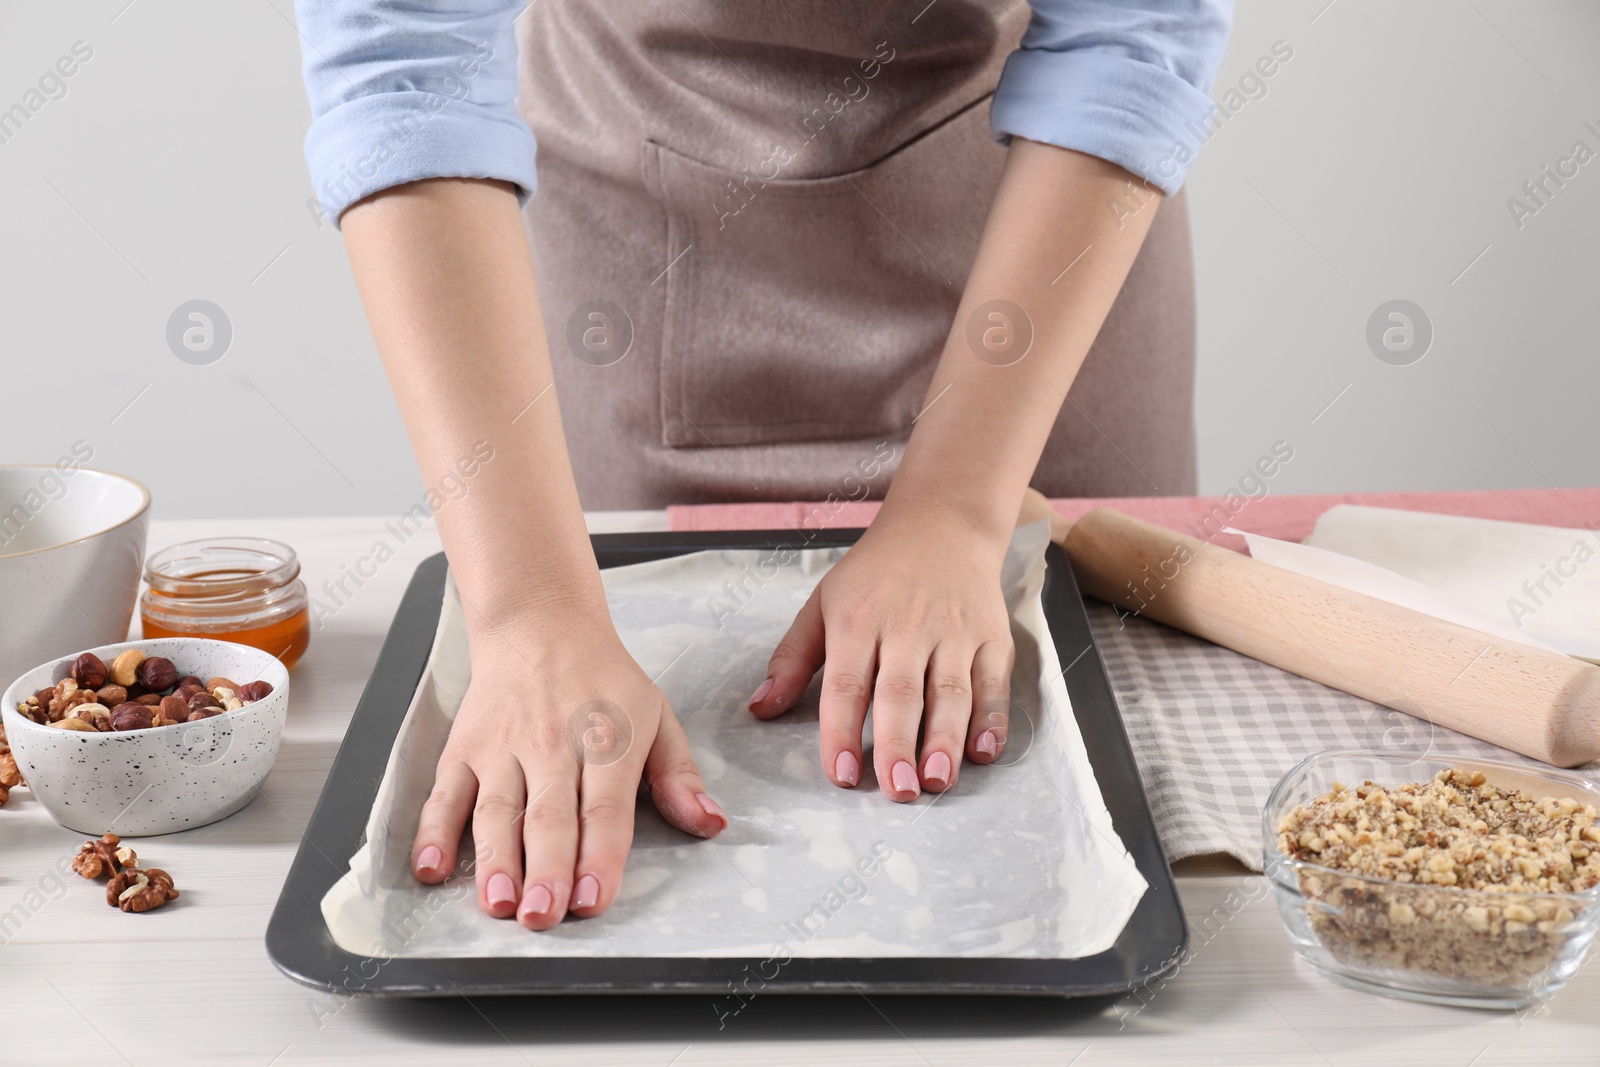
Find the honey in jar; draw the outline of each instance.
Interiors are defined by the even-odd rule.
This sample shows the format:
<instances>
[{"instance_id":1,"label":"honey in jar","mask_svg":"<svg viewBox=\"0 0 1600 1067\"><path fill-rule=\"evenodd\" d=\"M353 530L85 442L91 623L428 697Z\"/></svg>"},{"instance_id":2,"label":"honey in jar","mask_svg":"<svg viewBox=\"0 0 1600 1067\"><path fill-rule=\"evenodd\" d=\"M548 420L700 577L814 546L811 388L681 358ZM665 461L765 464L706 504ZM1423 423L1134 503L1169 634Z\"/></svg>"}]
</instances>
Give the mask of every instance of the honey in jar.
<instances>
[{"instance_id":1,"label":"honey in jar","mask_svg":"<svg viewBox=\"0 0 1600 1067\"><path fill-rule=\"evenodd\" d=\"M144 637L151 638L186 636L231 641L267 651L291 668L308 647L311 627L308 597L295 551L287 545L269 539L241 537L204 539L180 543L150 555L143 574L147 586L140 603Z\"/></svg>"}]
</instances>

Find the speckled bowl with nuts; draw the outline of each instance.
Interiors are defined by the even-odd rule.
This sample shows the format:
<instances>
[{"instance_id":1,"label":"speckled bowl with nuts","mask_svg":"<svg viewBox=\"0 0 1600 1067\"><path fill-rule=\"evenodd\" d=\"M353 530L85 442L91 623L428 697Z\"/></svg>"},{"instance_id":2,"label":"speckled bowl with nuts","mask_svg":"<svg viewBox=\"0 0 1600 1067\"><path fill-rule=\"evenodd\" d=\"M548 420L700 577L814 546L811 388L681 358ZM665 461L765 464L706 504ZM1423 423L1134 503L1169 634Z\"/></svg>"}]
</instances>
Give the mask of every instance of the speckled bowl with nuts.
<instances>
[{"instance_id":1,"label":"speckled bowl with nuts","mask_svg":"<svg viewBox=\"0 0 1600 1067\"><path fill-rule=\"evenodd\" d=\"M202 826L233 814L251 801L274 764L288 708L288 670L271 654L243 645L197 638L165 638L113 644L86 650L108 663L128 648L169 659L186 675L267 681L273 692L238 709L198 721L129 731L81 732L39 725L15 711L20 701L68 676L78 652L27 671L6 690L0 710L7 736L28 788L58 823L94 837L110 831L123 837L158 835Z\"/></svg>"}]
</instances>

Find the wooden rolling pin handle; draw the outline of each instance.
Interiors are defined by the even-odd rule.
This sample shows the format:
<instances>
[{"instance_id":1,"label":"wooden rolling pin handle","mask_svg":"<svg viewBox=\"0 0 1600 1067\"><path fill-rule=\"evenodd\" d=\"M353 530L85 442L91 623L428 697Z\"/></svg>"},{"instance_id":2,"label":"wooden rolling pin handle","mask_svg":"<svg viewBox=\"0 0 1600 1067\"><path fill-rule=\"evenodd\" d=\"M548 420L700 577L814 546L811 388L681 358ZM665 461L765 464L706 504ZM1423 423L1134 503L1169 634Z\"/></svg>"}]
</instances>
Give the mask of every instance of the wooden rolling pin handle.
<instances>
[{"instance_id":1,"label":"wooden rolling pin handle","mask_svg":"<svg viewBox=\"0 0 1600 1067\"><path fill-rule=\"evenodd\" d=\"M1091 511L1067 530L1063 541L1082 591L1122 609L1174 627L1301 676L1559 766L1570 767L1600 757L1600 667L1461 626L1312 579L1107 509Z\"/></svg>"}]
</instances>

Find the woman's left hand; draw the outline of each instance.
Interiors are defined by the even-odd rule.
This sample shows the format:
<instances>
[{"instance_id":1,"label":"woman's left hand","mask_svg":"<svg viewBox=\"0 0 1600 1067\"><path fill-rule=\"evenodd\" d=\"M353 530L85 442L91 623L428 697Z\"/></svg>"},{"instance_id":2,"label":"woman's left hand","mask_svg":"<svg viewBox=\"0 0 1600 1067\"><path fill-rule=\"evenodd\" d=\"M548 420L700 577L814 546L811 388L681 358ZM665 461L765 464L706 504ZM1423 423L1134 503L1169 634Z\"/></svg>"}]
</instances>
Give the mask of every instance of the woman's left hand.
<instances>
[{"instance_id":1,"label":"woman's left hand","mask_svg":"<svg viewBox=\"0 0 1600 1067\"><path fill-rule=\"evenodd\" d=\"M963 755L977 764L993 762L1004 749L1009 715L1009 681L1015 653L999 575L1008 542L943 509L887 503L859 542L823 577L770 660L767 677L750 700L750 711L763 720L779 715L799 701L819 667L824 671L819 711L823 771L840 787L853 788L861 779L863 726L870 702L873 712L873 767L881 790L894 801L908 802L925 790L941 792L956 784Z\"/></svg>"}]
</instances>

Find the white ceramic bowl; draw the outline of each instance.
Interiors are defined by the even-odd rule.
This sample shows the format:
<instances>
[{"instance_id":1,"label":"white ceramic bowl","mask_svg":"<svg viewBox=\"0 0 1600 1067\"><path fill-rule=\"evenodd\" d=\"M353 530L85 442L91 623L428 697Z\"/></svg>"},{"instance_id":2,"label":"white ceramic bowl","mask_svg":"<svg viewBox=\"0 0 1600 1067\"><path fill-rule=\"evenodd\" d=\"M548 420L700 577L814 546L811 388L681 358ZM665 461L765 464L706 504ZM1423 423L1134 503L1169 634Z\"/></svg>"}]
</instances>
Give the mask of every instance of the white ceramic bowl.
<instances>
[{"instance_id":1,"label":"white ceramic bowl","mask_svg":"<svg viewBox=\"0 0 1600 1067\"><path fill-rule=\"evenodd\" d=\"M0 711L9 741L29 789L59 824L95 837L107 831L125 837L147 836L194 828L232 815L251 801L274 764L287 711L289 691L289 672L275 656L248 646L206 639L180 637L127 642L78 650L22 674L6 691ZM265 698L203 721L125 732L92 733L62 730L34 723L15 710L18 703L69 674L72 662L81 651L91 651L109 664L118 652L132 648L171 659L181 674L227 677L241 684L258 679L270 683L274 690Z\"/></svg>"},{"instance_id":2,"label":"white ceramic bowl","mask_svg":"<svg viewBox=\"0 0 1600 1067\"><path fill-rule=\"evenodd\" d=\"M0 466L0 604L0 680L12 678L48 657L119 639L127 634L137 595L145 553L150 497L143 485L122 476L73 466L65 459L62 464Z\"/></svg>"}]
</instances>

